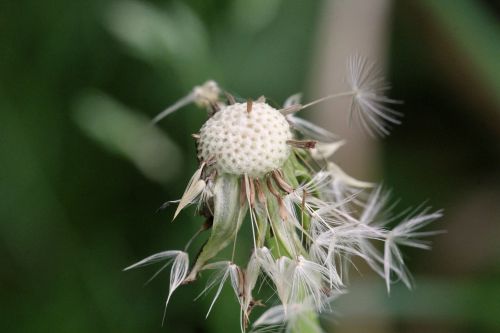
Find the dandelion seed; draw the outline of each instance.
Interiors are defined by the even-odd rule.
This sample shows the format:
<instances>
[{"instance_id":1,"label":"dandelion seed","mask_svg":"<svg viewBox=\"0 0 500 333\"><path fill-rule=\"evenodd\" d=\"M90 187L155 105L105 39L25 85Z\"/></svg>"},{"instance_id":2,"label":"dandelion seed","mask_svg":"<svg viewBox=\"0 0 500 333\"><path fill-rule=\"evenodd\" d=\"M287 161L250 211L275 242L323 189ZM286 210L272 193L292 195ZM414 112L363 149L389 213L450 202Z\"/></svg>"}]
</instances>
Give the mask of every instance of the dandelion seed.
<instances>
[{"instance_id":1,"label":"dandelion seed","mask_svg":"<svg viewBox=\"0 0 500 333\"><path fill-rule=\"evenodd\" d=\"M386 106L388 104L395 104L401 102L387 98L384 94L389 88L380 73L380 71L374 64L370 64L367 59L361 57L357 55L349 58L347 66L348 70L347 80L354 94L350 112L351 116L357 118L363 127L372 135L377 134L381 136L388 135L391 125L397 125L401 123L400 118L402 114Z\"/></svg>"},{"instance_id":2,"label":"dandelion seed","mask_svg":"<svg viewBox=\"0 0 500 333\"><path fill-rule=\"evenodd\" d=\"M229 261L223 261L206 265L202 270L216 270L216 272L209 282L207 286L200 295L204 294L213 288L218 283L218 287L214 296L211 304L207 313L206 317L208 317L214 305L218 298L227 279L230 278L232 287L237 297L240 298L242 294L242 280L240 279L241 271L238 266Z\"/></svg>"},{"instance_id":3,"label":"dandelion seed","mask_svg":"<svg viewBox=\"0 0 500 333\"><path fill-rule=\"evenodd\" d=\"M328 143L332 142L336 140L337 136L331 132L312 123L304 119L295 116L292 114L287 116L287 119L294 129L295 129L299 132L304 136L312 139L318 141Z\"/></svg>"},{"instance_id":4,"label":"dandelion seed","mask_svg":"<svg viewBox=\"0 0 500 333\"><path fill-rule=\"evenodd\" d=\"M300 303L303 299L303 295L304 293L309 296L315 308L319 311L324 308L323 299L325 282L329 281L329 272L327 268L322 265L306 259L302 256L299 256L293 266L292 281L290 295L290 301L294 303Z\"/></svg>"},{"instance_id":5,"label":"dandelion seed","mask_svg":"<svg viewBox=\"0 0 500 333\"><path fill-rule=\"evenodd\" d=\"M215 81L209 80L202 85L194 87L191 93L181 99L174 104L163 111L155 117L152 121L153 124L157 123L172 113L187 105L191 103L196 103L198 106L206 108L217 103L219 98L220 89Z\"/></svg>"},{"instance_id":6,"label":"dandelion seed","mask_svg":"<svg viewBox=\"0 0 500 333\"><path fill-rule=\"evenodd\" d=\"M411 277L405 265L399 245L429 250L430 248L429 242L421 239L423 237L433 236L443 231L418 231L435 220L442 217L442 212L439 210L432 213L427 213L431 208L425 208L420 211L418 209L413 212L392 230L387 233L384 249L384 275L386 282L387 290L390 291L390 286L393 281L391 279L391 273L393 273L409 288L411 288Z\"/></svg>"},{"instance_id":7,"label":"dandelion seed","mask_svg":"<svg viewBox=\"0 0 500 333\"><path fill-rule=\"evenodd\" d=\"M206 186L206 182L201 178L201 174L203 170L204 164L204 162L192 177L188 184L188 185L179 203L175 213L173 219L175 219L181 210L189 204L193 202L193 200L197 197L202 193Z\"/></svg>"},{"instance_id":8,"label":"dandelion seed","mask_svg":"<svg viewBox=\"0 0 500 333\"><path fill-rule=\"evenodd\" d=\"M323 332L317 320L311 314L316 312L309 300L306 300L299 303L290 304L287 308L282 305L273 306L261 315L254 324L255 330L252 332L261 333L273 331L289 333L296 331L298 326L304 331L314 333L319 333ZM325 302L329 302L333 299L331 298L325 300Z\"/></svg>"},{"instance_id":9,"label":"dandelion seed","mask_svg":"<svg viewBox=\"0 0 500 333\"><path fill-rule=\"evenodd\" d=\"M169 265L173 258L173 261L170 276L170 282L168 295L165 304L165 312L168 305L170 299L173 293L182 283L185 279L189 270L189 257L187 253L182 251L175 250L171 250L158 253L148 257L124 269L125 271L128 270L144 266L153 264L159 262L163 260L169 259L170 261L159 270L153 277L154 277L161 271ZM164 314L163 321L166 319Z\"/></svg>"},{"instance_id":10,"label":"dandelion seed","mask_svg":"<svg viewBox=\"0 0 500 333\"><path fill-rule=\"evenodd\" d=\"M311 155L313 159L318 160L326 160L330 158L336 151L346 143L344 140L339 140L341 141L337 141L329 143L319 143L312 149L311 150Z\"/></svg>"}]
</instances>

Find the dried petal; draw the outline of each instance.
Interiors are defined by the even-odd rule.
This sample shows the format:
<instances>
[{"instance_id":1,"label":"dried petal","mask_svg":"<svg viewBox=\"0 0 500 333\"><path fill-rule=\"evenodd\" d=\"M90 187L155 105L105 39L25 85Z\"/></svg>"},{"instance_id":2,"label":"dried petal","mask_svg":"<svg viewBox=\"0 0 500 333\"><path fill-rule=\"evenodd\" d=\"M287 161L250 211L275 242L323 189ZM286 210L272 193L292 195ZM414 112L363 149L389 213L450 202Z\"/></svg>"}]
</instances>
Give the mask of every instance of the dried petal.
<instances>
[{"instance_id":1,"label":"dried petal","mask_svg":"<svg viewBox=\"0 0 500 333\"><path fill-rule=\"evenodd\" d=\"M181 210L188 205L193 202L194 199L200 195L205 188L206 184L204 180L200 179L205 163L203 163L200 167L194 174L190 180L186 189L181 199L174 215L173 219L175 219Z\"/></svg>"}]
</instances>

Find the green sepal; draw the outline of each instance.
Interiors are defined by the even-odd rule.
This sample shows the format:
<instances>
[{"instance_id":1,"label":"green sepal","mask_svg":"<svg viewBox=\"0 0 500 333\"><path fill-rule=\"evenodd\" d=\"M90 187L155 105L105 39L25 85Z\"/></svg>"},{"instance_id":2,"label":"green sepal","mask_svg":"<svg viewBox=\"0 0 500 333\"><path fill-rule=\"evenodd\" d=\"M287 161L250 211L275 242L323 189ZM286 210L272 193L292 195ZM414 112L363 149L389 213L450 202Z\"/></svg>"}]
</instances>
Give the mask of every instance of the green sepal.
<instances>
[{"instance_id":1,"label":"green sepal","mask_svg":"<svg viewBox=\"0 0 500 333\"><path fill-rule=\"evenodd\" d=\"M258 207L255 211L256 223L256 246L259 248L263 247L268 237L269 231L269 221L268 223L267 215L264 208L262 208Z\"/></svg>"},{"instance_id":2,"label":"green sepal","mask_svg":"<svg viewBox=\"0 0 500 333\"><path fill-rule=\"evenodd\" d=\"M294 226L288 221L281 219L278 204L276 198L271 193L267 192L266 194L267 198L267 203L272 231L274 233L273 237L268 237L267 242L268 247L272 250L273 255L277 258L281 256L285 256L293 258L297 255L304 255L305 251L298 236Z\"/></svg>"},{"instance_id":3,"label":"green sepal","mask_svg":"<svg viewBox=\"0 0 500 333\"><path fill-rule=\"evenodd\" d=\"M297 158L295 154L291 154L289 158L286 162L282 168L284 175L285 181L291 185L295 189L299 186L301 182L306 182L312 179L312 175L310 173ZM298 209L298 216L302 221L304 230L309 231L310 227L310 216L305 212L301 209ZM307 243L307 237L306 240Z\"/></svg>"},{"instance_id":4,"label":"green sepal","mask_svg":"<svg viewBox=\"0 0 500 333\"><path fill-rule=\"evenodd\" d=\"M299 187L299 180L307 179L311 177L309 172L305 166L301 164L293 152L292 152L287 160L282 167L285 176L285 180L294 188Z\"/></svg>"},{"instance_id":5,"label":"green sepal","mask_svg":"<svg viewBox=\"0 0 500 333\"><path fill-rule=\"evenodd\" d=\"M198 273L206 263L232 242L233 242L241 226L243 220L246 214L247 208L246 204L241 205L240 200L240 186L238 176L227 174L221 174L216 178L214 189L214 205L213 209L214 217L210 237L203 247L189 275L185 280L190 281L195 280Z\"/></svg>"}]
</instances>

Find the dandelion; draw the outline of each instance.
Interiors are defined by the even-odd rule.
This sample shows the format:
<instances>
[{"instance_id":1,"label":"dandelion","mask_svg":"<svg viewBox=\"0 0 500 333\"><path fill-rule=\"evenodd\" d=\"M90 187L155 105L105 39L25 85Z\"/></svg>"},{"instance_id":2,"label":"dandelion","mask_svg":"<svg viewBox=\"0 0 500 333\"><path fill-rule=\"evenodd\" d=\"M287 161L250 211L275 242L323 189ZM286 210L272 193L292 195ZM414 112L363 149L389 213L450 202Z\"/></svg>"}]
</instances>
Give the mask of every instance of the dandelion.
<instances>
[{"instance_id":1,"label":"dandelion","mask_svg":"<svg viewBox=\"0 0 500 333\"><path fill-rule=\"evenodd\" d=\"M280 326L287 332L320 332L318 315L332 311L331 300L346 290L349 269L355 257L363 260L386 281L388 292L391 284L400 279L410 287L411 279L404 262L400 246L428 249L430 245L421 238L436 234L420 229L442 216L441 211L431 212L430 208L419 208L406 216L390 215L389 193L380 186L353 178L331 161L332 155L346 143L329 131L298 117L296 113L318 103L339 98L351 98L350 117L358 121L370 134L388 135L391 124L399 124L399 113L386 106L397 102L382 95L387 87L374 67L360 56L349 58L346 75L351 90L333 94L303 105L298 94L291 96L280 109L270 106L264 97L254 100L240 101L223 91L213 80L194 88L192 92L156 117L154 123L189 103L194 103L208 111L208 119L194 136L199 164L178 203L174 219L189 205L196 205L198 212L207 219L195 237L203 231L209 231L208 239L190 267L187 248L183 251L166 251L147 258L127 268L134 268L166 259L173 261L167 305L172 294L179 286L196 281L201 271L210 270L215 271L202 294L216 290L209 309L210 313L225 284L230 283L241 309L240 323L242 331L248 330L253 307L271 305L254 323L255 331L265 331L271 326ZM237 236L243 223L249 223L252 234L252 255L247 263L235 263L235 253L241 250ZM257 298L260 282L266 281L273 288L276 305L271 301L267 304ZM232 256L221 261L213 260L227 246L232 246Z\"/></svg>"}]
</instances>

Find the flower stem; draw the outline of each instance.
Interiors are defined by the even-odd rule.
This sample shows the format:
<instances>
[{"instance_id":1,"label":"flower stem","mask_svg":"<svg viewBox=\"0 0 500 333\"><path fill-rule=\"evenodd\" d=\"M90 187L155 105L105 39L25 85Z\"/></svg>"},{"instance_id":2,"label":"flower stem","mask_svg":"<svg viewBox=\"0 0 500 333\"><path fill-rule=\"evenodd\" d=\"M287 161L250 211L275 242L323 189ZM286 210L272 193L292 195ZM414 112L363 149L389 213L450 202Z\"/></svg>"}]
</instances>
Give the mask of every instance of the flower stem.
<instances>
[{"instance_id":1,"label":"flower stem","mask_svg":"<svg viewBox=\"0 0 500 333\"><path fill-rule=\"evenodd\" d=\"M300 318L296 322L294 326L291 331L291 333L323 333L323 330L320 325L318 315L313 311L301 314Z\"/></svg>"}]
</instances>

